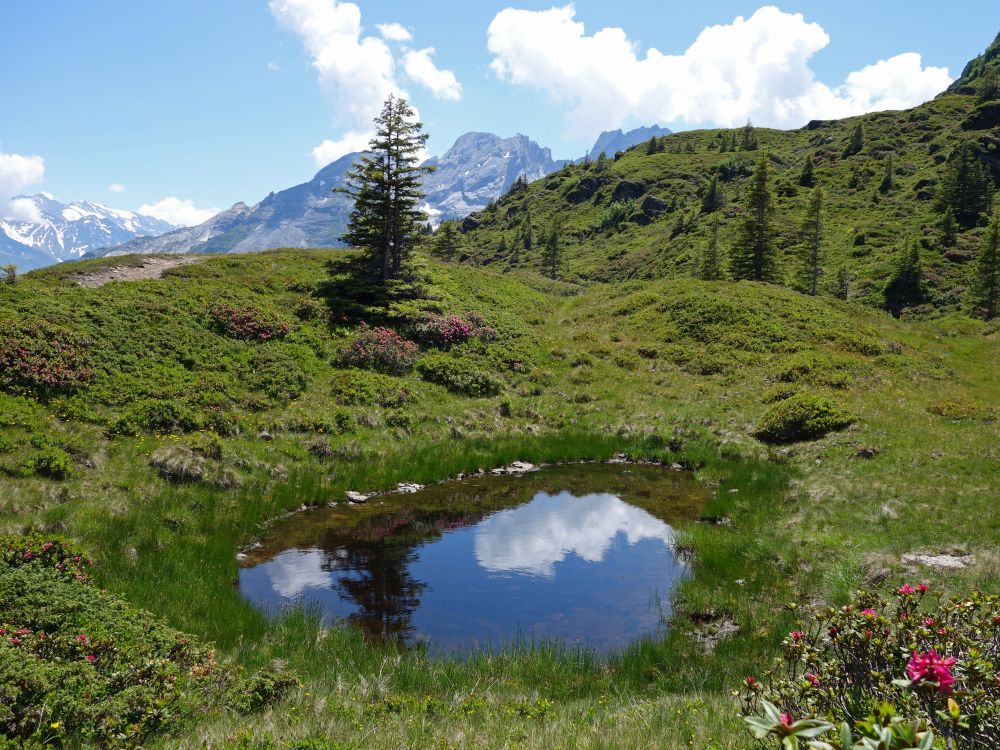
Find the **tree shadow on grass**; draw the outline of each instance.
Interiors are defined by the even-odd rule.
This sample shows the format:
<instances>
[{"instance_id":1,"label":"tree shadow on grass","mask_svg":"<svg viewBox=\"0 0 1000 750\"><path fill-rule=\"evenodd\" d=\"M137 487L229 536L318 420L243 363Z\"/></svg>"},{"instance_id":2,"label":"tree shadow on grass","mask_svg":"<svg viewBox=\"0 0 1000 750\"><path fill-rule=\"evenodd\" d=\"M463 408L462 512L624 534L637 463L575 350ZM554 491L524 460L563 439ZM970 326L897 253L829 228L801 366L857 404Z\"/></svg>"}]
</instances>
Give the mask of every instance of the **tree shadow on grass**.
<instances>
[{"instance_id":1,"label":"tree shadow on grass","mask_svg":"<svg viewBox=\"0 0 1000 750\"><path fill-rule=\"evenodd\" d=\"M361 323L390 326L405 323L412 313L413 303L426 298L428 288L427 281L417 268L404 269L399 278L383 283L379 278L369 259L360 254L352 253L327 261L326 268L329 278L316 287L315 296L326 304L330 312L331 324L337 326L355 326Z\"/></svg>"}]
</instances>

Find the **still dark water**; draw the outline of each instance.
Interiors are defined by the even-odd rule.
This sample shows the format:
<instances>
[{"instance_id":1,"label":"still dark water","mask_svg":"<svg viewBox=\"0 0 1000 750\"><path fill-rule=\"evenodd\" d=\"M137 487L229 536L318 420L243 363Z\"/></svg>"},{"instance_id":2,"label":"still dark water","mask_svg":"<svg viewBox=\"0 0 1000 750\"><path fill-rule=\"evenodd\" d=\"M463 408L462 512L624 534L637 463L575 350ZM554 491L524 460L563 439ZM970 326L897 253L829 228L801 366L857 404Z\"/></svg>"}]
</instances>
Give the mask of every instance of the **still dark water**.
<instances>
[{"instance_id":1,"label":"still dark water","mask_svg":"<svg viewBox=\"0 0 1000 750\"><path fill-rule=\"evenodd\" d=\"M447 652L501 646L520 640L557 641L605 653L622 647L639 637L656 633L669 609L674 586L689 573L676 551L674 526L695 518L705 495L687 474L654 467L583 464L548 468L519 477L484 477L435 485L414 494L374 498L367 504L314 510L292 516L275 525L261 547L243 561L238 581L243 596L270 615L299 603L318 608L327 622L342 621L358 626L374 641L426 642L433 651Z\"/></svg>"}]
</instances>

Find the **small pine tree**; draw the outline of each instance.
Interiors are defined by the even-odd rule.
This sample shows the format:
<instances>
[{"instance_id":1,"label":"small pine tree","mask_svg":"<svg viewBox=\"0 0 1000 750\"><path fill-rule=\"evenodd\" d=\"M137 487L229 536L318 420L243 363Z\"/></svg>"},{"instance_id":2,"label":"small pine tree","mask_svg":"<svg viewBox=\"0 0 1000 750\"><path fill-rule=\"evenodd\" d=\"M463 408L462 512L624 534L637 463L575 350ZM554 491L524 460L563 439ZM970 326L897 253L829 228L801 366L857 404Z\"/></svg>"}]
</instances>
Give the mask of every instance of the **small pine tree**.
<instances>
[{"instance_id":1,"label":"small pine tree","mask_svg":"<svg viewBox=\"0 0 1000 750\"><path fill-rule=\"evenodd\" d=\"M991 320L997 316L1000 309L1000 205L994 211L993 217L976 259L974 280L971 286L972 300L975 311L987 320Z\"/></svg>"},{"instance_id":2,"label":"small pine tree","mask_svg":"<svg viewBox=\"0 0 1000 750\"><path fill-rule=\"evenodd\" d=\"M846 265L842 265L838 268L837 281L837 297L842 300L846 301L849 296L851 277Z\"/></svg>"},{"instance_id":3,"label":"small pine tree","mask_svg":"<svg viewBox=\"0 0 1000 750\"><path fill-rule=\"evenodd\" d=\"M546 235L544 241L544 252L542 261L543 271L551 278L555 280L558 276L561 263L561 228L558 220L553 220L550 230Z\"/></svg>"},{"instance_id":4,"label":"small pine tree","mask_svg":"<svg viewBox=\"0 0 1000 750\"><path fill-rule=\"evenodd\" d=\"M534 241L533 230L530 213L526 216L523 234L523 242L522 242L524 249L529 251L533 249Z\"/></svg>"},{"instance_id":5,"label":"small pine tree","mask_svg":"<svg viewBox=\"0 0 1000 750\"><path fill-rule=\"evenodd\" d=\"M723 203L723 195L717 174L713 174L702 201L702 213L711 213L722 207Z\"/></svg>"},{"instance_id":6,"label":"small pine tree","mask_svg":"<svg viewBox=\"0 0 1000 750\"><path fill-rule=\"evenodd\" d=\"M0 282L10 285L16 284L18 279L17 268L15 264L6 264L0 268Z\"/></svg>"},{"instance_id":7,"label":"small pine tree","mask_svg":"<svg viewBox=\"0 0 1000 750\"><path fill-rule=\"evenodd\" d=\"M497 245L497 256L502 258L506 256L508 252L508 249L505 235L501 234L499 241Z\"/></svg>"},{"instance_id":8,"label":"small pine tree","mask_svg":"<svg viewBox=\"0 0 1000 750\"><path fill-rule=\"evenodd\" d=\"M896 317L900 317L902 309L919 304L924 300L923 278L919 244L916 240L901 251L895 272L884 290L884 296L885 308Z\"/></svg>"},{"instance_id":9,"label":"small pine tree","mask_svg":"<svg viewBox=\"0 0 1000 750\"><path fill-rule=\"evenodd\" d=\"M721 272L719 260L718 245L718 236L719 224L717 216L712 222L708 243L703 257L699 275L703 280L712 281L716 281L721 279Z\"/></svg>"},{"instance_id":10,"label":"small pine tree","mask_svg":"<svg viewBox=\"0 0 1000 750\"><path fill-rule=\"evenodd\" d=\"M646 152L647 155L652 155L658 153L659 145L657 137L653 136L648 142Z\"/></svg>"},{"instance_id":11,"label":"small pine tree","mask_svg":"<svg viewBox=\"0 0 1000 750\"><path fill-rule=\"evenodd\" d=\"M597 173L602 173L606 171L610 167L606 154L602 151L599 155L595 163L595 167L594 168Z\"/></svg>"},{"instance_id":12,"label":"small pine tree","mask_svg":"<svg viewBox=\"0 0 1000 750\"><path fill-rule=\"evenodd\" d=\"M885 172L882 180L879 186L879 192L884 194L889 192L892 188L894 184L894 174L893 155L890 151L886 164Z\"/></svg>"},{"instance_id":13,"label":"small pine tree","mask_svg":"<svg viewBox=\"0 0 1000 750\"><path fill-rule=\"evenodd\" d=\"M822 212L823 194L822 190L817 189L812 192L807 210L807 215L802 227L802 238L799 277L799 287L806 293L813 296L817 294L819 280L823 273L822 266L823 259L822 254Z\"/></svg>"},{"instance_id":14,"label":"small pine tree","mask_svg":"<svg viewBox=\"0 0 1000 750\"><path fill-rule=\"evenodd\" d=\"M814 187L814 171L813 156L810 155L806 157L798 182L799 185L805 187Z\"/></svg>"},{"instance_id":15,"label":"small pine tree","mask_svg":"<svg viewBox=\"0 0 1000 750\"><path fill-rule=\"evenodd\" d=\"M735 280L776 281L778 276L773 218L774 199L769 184L769 157L765 152L757 161L745 196L743 217L737 229L736 238L730 252L730 274Z\"/></svg>"},{"instance_id":16,"label":"small pine tree","mask_svg":"<svg viewBox=\"0 0 1000 750\"><path fill-rule=\"evenodd\" d=\"M758 143L755 131L750 121L748 121L742 130L742 140L741 144L744 151L752 151L758 149Z\"/></svg>"},{"instance_id":17,"label":"small pine tree","mask_svg":"<svg viewBox=\"0 0 1000 750\"><path fill-rule=\"evenodd\" d=\"M863 120L859 120L853 130L843 155L847 157L857 154L862 150L864 142L864 135Z\"/></svg>"},{"instance_id":18,"label":"small pine tree","mask_svg":"<svg viewBox=\"0 0 1000 750\"><path fill-rule=\"evenodd\" d=\"M515 267L519 265L520 261L520 250L522 243L517 241L513 241L510 246L510 253L508 262L511 267Z\"/></svg>"},{"instance_id":19,"label":"small pine tree","mask_svg":"<svg viewBox=\"0 0 1000 750\"><path fill-rule=\"evenodd\" d=\"M458 247L458 234L452 222L445 222L439 227L434 240L433 252L440 257L449 260L453 258Z\"/></svg>"}]
</instances>

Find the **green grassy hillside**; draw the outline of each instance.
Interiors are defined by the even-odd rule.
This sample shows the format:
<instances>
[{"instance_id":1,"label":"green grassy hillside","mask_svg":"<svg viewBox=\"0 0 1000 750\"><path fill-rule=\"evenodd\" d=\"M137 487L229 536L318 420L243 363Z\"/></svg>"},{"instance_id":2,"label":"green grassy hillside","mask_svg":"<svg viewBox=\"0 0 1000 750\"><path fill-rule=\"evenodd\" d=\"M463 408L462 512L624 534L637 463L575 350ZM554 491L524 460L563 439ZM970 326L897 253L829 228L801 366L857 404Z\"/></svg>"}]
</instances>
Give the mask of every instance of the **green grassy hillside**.
<instances>
[{"instance_id":1,"label":"green grassy hillside","mask_svg":"<svg viewBox=\"0 0 1000 750\"><path fill-rule=\"evenodd\" d=\"M141 726L165 726L158 741L169 747L284 747L312 738L316 747L410 747L746 747L749 738L736 720L730 690L765 664L793 623L787 601L842 602L859 585L919 578L946 592L997 588L996 517L991 513L997 464L1000 343L998 328L957 315L904 323L856 302L808 297L778 286L671 278L585 285L546 280L533 272L425 262L394 300L379 299L355 284L344 252L287 250L247 256L207 257L166 271L164 277L81 289L76 278L142 260L112 259L56 267L0 287L0 531L67 537L96 560L91 574L102 587L180 630L218 645L220 662L254 669L276 663L302 681L282 698L268 688L253 709L214 697L197 713L187 708L199 693L185 691L173 715ZM269 624L235 591L236 553L280 513L342 497L345 490L383 490L403 481L427 482L508 462L603 459L619 453L683 463L710 492L704 515L729 518L729 525L695 524L683 530L696 574L681 590L668 639L638 645L606 666L559 651L540 650L461 662L430 662L421 653L369 648L347 630L324 631L302 614ZM367 322L415 336L426 313L456 313L492 330L451 348L422 344L412 368L390 375L346 367L342 354ZM816 439L766 443L766 425L786 428L819 404L822 426ZM969 567L950 572L908 568L901 556L913 552L969 555ZM706 619L739 622L740 631L707 653L697 639ZM632 152L614 167L673 159ZM17 587L0 585L1 596L28 612ZM70 721L48 712L44 722Z\"/></svg>"},{"instance_id":2,"label":"green grassy hillside","mask_svg":"<svg viewBox=\"0 0 1000 750\"><path fill-rule=\"evenodd\" d=\"M996 43L969 67L953 89L910 111L878 113L836 121L815 121L794 132L755 128L754 135L760 150L768 152L773 169L778 239L784 275L790 279L794 271L796 246L811 191L821 187L827 196L824 217L825 291L832 293L839 268L844 267L851 276L849 297L878 307L901 248L916 240L920 244L928 289L927 307L954 311L961 307L969 273L967 263L980 242L982 220L959 228L954 242L942 236L940 199L950 162L966 143L997 180L1000 176L1000 94L987 90L983 77L1000 67ZM464 221L458 256L469 262L499 268L542 268L543 238L557 218L562 227L563 261L560 277L572 281L675 277L695 274L708 241L712 222L719 219L720 250L729 248L741 210L740 200L759 152L742 149L742 131L707 130L676 133L661 140L661 152L649 153L648 143L636 146L612 161L573 165L528 186L518 186L498 203ZM720 210L707 212L701 206L712 177L718 178L724 200ZM863 126L861 149L853 154L848 147L858 123ZM812 187L800 184L807 159L813 165ZM893 176L891 186L881 186L891 157ZM531 225L531 249L523 240Z\"/></svg>"}]
</instances>

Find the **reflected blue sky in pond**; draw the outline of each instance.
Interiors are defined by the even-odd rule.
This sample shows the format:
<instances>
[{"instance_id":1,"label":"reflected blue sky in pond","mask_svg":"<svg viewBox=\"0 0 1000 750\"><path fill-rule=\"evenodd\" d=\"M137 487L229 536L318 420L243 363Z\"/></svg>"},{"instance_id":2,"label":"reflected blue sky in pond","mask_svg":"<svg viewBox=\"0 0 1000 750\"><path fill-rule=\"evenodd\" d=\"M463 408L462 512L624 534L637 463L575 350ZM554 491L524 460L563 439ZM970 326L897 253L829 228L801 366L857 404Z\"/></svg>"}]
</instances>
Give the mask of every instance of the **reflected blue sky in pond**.
<instances>
[{"instance_id":1,"label":"reflected blue sky in pond","mask_svg":"<svg viewBox=\"0 0 1000 750\"><path fill-rule=\"evenodd\" d=\"M484 646L498 647L515 639L557 640L603 652L623 647L636 638L656 632L676 584L688 573L675 551L673 527L650 512L626 501L634 477L648 503L657 476L645 470L637 477L619 468L592 471L595 486L601 486L602 475L616 479L599 492L535 490L540 481L509 480L479 483L472 499L464 495L462 507L421 508L421 493L399 500L355 525L313 523L305 537L282 549L279 543L268 558L241 569L239 583L244 596L270 614L299 603L318 607L328 622L342 620L358 625L373 640L427 641L434 650L451 651ZM495 490L509 507L495 508L497 500L476 506L475 497ZM670 478L672 493L677 491L676 479Z\"/></svg>"}]
</instances>

